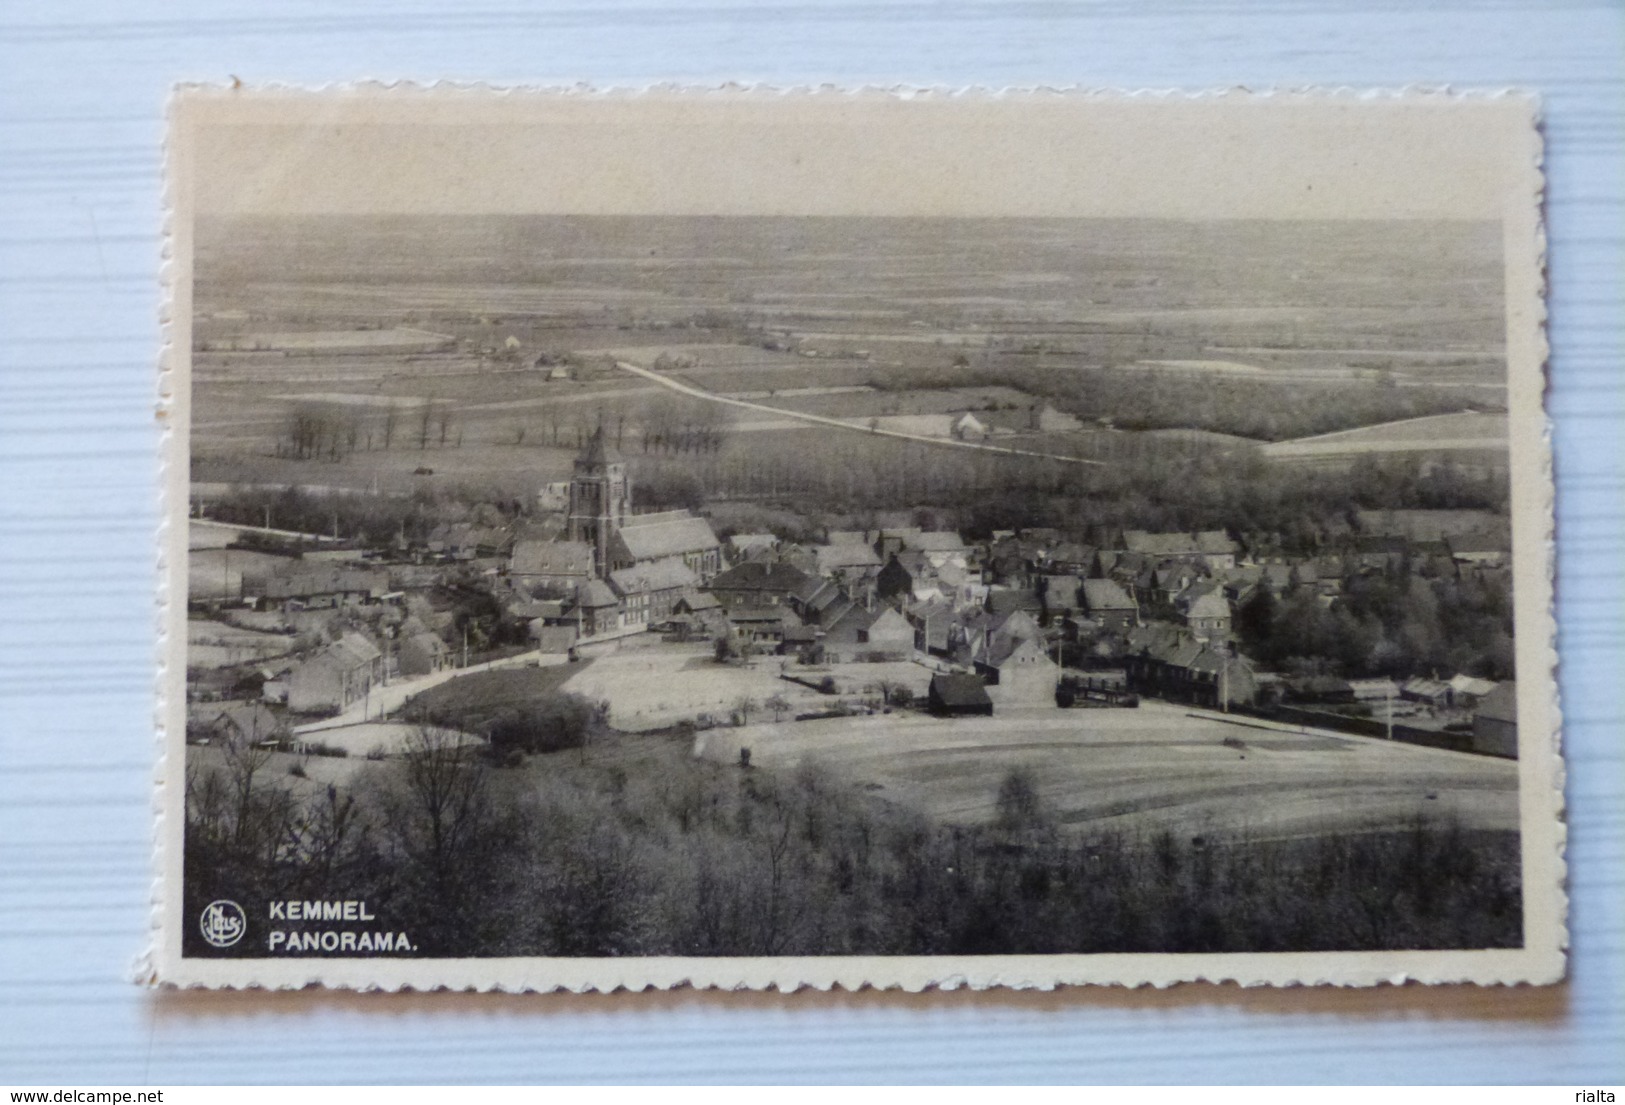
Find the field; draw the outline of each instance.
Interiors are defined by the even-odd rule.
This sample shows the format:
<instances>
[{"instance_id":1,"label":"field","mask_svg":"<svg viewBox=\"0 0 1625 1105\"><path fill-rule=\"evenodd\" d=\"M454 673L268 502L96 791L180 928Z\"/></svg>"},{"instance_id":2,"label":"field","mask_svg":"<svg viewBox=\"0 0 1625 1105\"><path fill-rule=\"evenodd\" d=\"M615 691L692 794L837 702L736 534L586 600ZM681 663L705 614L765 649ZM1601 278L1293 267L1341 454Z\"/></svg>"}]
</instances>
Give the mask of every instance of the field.
<instances>
[{"instance_id":1,"label":"field","mask_svg":"<svg viewBox=\"0 0 1625 1105\"><path fill-rule=\"evenodd\" d=\"M606 699L611 703L610 725L629 733L661 728L705 714L726 721L739 701L747 697L759 705L775 695L782 695L795 711L827 709L833 700L813 689L779 678L781 658L761 657L743 664L717 664L710 643L680 645L628 642L618 651L595 659L591 668L573 675L563 688L593 700ZM930 676L921 668L924 681Z\"/></svg>"},{"instance_id":2,"label":"field","mask_svg":"<svg viewBox=\"0 0 1625 1105\"><path fill-rule=\"evenodd\" d=\"M1137 710L1039 710L973 719L937 719L911 714L760 725L701 733L696 739L696 754L716 762L737 762L740 747L750 747L754 766L783 770L809 760L878 794L953 823L984 823L992 819L1001 778L1015 767L1032 768L1045 804L1062 823L1079 829L1172 830L1195 836L1283 838L1406 824L1420 814L1454 818L1470 829L1517 829L1517 765L1507 762L1338 734L1238 724L1149 701Z\"/></svg>"},{"instance_id":3,"label":"field","mask_svg":"<svg viewBox=\"0 0 1625 1105\"><path fill-rule=\"evenodd\" d=\"M1460 412L1391 423L1264 445L1261 450L1264 456L1275 459L1331 457L1353 455L1413 452L1505 450L1509 444L1507 415L1498 413Z\"/></svg>"},{"instance_id":4,"label":"field","mask_svg":"<svg viewBox=\"0 0 1625 1105\"><path fill-rule=\"evenodd\" d=\"M234 627L217 621L193 618L187 622L188 638L186 660L189 667L217 668L284 655L293 648L294 638L290 635L262 632Z\"/></svg>"},{"instance_id":5,"label":"field","mask_svg":"<svg viewBox=\"0 0 1625 1105\"><path fill-rule=\"evenodd\" d=\"M222 548L193 548L188 555L188 586L189 598L195 600L234 599L241 595L244 575L263 575L277 567L290 562L285 558L259 552Z\"/></svg>"},{"instance_id":6,"label":"field","mask_svg":"<svg viewBox=\"0 0 1625 1105\"><path fill-rule=\"evenodd\" d=\"M573 665L557 664L499 668L456 676L410 698L411 706L429 713L457 716L494 712L509 707L522 707L542 700L555 693L573 677L581 675L594 661L585 660Z\"/></svg>"},{"instance_id":7,"label":"field","mask_svg":"<svg viewBox=\"0 0 1625 1105\"><path fill-rule=\"evenodd\" d=\"M1235 433L1204 388L1155 405L1137 400L1147 362L1171 380L1283 390L1336 386L1370 390L1380 374L1397 388L1471 388L1488 406L1504 384L1496 237L1489 225L1184 224L1105 220L707 219L205 219L198 243L192 479L405 493L475 486L509 498L566 475L576 442L600 420L627 426L633 456L652 407L683 400L609 366L616 358L647 366L670 353L673 379L806 412L938 437L945 411L993 405L1019 409L1046 394L1085 423L1109 416L1130 433L1189 425ZM1280 443L1280 456L1310 457L1410 450L1399 435ZM290 419L319 409L338 447L290 449ZM792 427L772 414L715 408L718 422L757 437ZM952 387L954 371L981 371L984 385L1023 368L1040 374L1026 389ZM1066 454L1096 446L1049 432L1022 447ZM1503 448L1505 435L1465 429L1444 447ZM1079 373L1119 379L1105 392L1071 387ZM1265 437L1309 433L1298 412ZM1402 417L1381 404L1364 404L1356 420ZM578 378L556 381L545 368L563 359Z\"/></svg>"}]
</instances>

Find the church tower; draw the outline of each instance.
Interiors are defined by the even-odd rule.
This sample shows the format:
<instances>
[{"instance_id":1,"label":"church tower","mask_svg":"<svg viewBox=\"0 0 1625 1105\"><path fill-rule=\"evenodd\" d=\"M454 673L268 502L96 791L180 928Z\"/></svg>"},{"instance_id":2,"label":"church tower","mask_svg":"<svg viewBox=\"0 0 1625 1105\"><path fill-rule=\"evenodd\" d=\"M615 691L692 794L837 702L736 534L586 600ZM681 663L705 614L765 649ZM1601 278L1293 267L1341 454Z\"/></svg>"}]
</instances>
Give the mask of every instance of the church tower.
<instances>
[{"instance_id":1,"label":"church tower","mask_svg":"<svg viewBox=\"0 0 1625 1105\"><path fill-rule=\"evenodd\" d=\"M596 429L575 461L569 496L566 530L567 540L586 543L593 548L595 574L601 579L609 570L611 537L631 516L630 486L623 457L605 441L603 426Z\"/></svg>"}]
</instances>

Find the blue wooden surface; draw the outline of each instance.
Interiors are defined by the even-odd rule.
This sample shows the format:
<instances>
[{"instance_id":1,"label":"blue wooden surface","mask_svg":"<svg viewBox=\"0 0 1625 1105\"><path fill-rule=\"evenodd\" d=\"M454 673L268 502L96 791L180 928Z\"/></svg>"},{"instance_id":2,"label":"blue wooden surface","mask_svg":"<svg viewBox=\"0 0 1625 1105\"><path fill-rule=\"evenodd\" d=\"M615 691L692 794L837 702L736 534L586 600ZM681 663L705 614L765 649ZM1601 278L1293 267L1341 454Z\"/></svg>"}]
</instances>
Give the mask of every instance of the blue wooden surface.
<instances>
[{"instance_id":1,"label":"blue wooden surface","mask_svg":"<svg viewBox=\"0 0 1625 1105\"><path fill-rule=\"evenodd\" d=\"M1625 20L1618 5L1313 3L849 4L424 2L12 3L0 10L0 691L0 1081L81 1082L711 1080L716 1081L1617 1082L1625 1078L1621 661L1625 651L1625 489L1619 446L1625 402L1621 288ZM1162 993L474 996L152 994L123 980L144 938L150 888L156 449L153 421L163 100L173 81L230 79L311 84L362 77L643 84L651 80L1165 87L1442 84L1532 87L1546 97L1555 439L1559 490L1559 615L1570 778L1574 980L1551 990L1254 991L1198 986Z\"/></svg>"}]
</instances>

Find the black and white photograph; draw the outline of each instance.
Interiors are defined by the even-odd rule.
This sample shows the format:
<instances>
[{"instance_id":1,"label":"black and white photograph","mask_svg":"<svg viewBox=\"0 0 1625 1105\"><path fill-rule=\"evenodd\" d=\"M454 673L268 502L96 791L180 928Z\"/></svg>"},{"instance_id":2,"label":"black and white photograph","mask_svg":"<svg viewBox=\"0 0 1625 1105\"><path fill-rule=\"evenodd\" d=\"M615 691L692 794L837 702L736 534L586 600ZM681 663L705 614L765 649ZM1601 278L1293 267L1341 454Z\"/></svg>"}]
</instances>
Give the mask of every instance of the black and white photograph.
<instances>
[{"instance_id":1,"label":"black and white photograph","mask_svg":"<svg viewBox=\"0 0 1625 1105\"><path fill-rule=\"evenodd\" d=\"M183 95L172 130L166 739L160 977L203 984L607 986L1245 981L1554 981L1564 969L1539 271L1539 147L1526 101L1488 97L953 98L366 94Z\"/></svg>"}]
</instances>

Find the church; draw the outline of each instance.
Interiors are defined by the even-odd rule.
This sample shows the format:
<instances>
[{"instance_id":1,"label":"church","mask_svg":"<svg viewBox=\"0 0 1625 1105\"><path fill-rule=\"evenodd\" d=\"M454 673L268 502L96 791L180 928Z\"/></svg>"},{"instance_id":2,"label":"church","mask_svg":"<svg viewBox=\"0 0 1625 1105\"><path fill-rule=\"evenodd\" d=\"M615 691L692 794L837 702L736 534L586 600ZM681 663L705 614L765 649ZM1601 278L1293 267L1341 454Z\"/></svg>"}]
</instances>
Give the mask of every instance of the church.
<instances>
[{"instance_id":1,"label":"church","mask_svg":"<svg viewBox=\"0 0 1625 1105\"><path fill-rule=\"evenodd\" d=\"M623 457L606 439L602 426L594 432L575 461L569 488L564 540L591 549L593 575L602 581L623 570L665 563L681 563L703 583L722 570L721 545L706 519L684 509L636 515L633 510L632 486Z\"/></svg>"}]
</instances>

